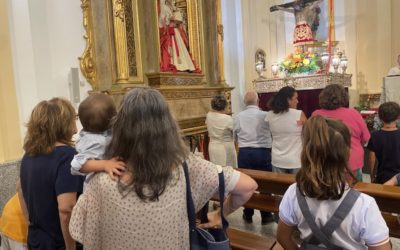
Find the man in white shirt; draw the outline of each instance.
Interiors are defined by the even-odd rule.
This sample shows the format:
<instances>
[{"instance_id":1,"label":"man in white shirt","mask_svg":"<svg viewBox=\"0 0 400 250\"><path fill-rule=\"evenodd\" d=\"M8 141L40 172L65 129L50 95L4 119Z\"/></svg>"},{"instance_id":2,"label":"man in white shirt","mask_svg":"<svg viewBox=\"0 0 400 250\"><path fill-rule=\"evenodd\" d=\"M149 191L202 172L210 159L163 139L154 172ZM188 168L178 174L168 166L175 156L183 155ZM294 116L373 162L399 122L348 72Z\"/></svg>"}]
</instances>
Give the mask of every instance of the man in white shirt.
<instances>
[{"instance_id":1,"label":"man in white shirt","mask_svg":"<svg viewBox=\"0 0 400 250\"><path fill-rule=\"evenodd\" d=\"M271 154L272 138L268 123L265 122L265 118L267 113L259 109L258 104L259 103L257 92L252 91L245 93L244 102L247 107L234 118L234 134L235 140L238 144L239 148L238 159L238 165L240 168L244 168L267 171L272 171L271 158ZM254 212L254 209L244 208L243 218L246 222L251 223ZM263 225L274 220L271 213L260 211Z\"/></svg>"},{"instance_id":2,"label":"man in white shirt","mask_svg":"<svg viewBox=\"0 0 400 250\"><path fill-rule=\"evenodd\" d=\"M388 75L389 76L396 75L400 75L400 55L398 55L398 60L397 58L398 65L395 66L389 70Z\"/></svg>"}]
</instances>

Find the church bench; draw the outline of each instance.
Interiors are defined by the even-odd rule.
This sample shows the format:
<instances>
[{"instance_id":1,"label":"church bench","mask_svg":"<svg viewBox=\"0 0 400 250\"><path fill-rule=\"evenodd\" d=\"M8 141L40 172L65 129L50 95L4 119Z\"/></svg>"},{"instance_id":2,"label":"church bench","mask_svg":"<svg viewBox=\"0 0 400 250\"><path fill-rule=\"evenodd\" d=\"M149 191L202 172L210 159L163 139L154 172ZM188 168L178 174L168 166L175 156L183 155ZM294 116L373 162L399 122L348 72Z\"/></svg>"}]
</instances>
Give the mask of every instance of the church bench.
<instances>
[{"instance_id":1,"label":"church bench","mask_svg":"<svg viewBox=\"0 0 400 250\"><path fill-rule=\"evenodd\" d=\"M275 238L264 236L259 235L245 231L233 228L228 228L227 233L228 236L230 240L231 246L233 250L265 250L269 249L273 246L275 242Z\"/></svg>"},{"instance_id":2,"label":"church bench","mask_svg":"<svg viewBox=\"0 0 400 250\"><path fill-rule=\"evenodd\" d=\"M397 215L392 214L400 214L400 188L395 186L388 186L379 184L369 183L358 183L353 187L361 192L365 193L375 198L376 201L380 209L389 229L391 237L400 238L400 225L397 219Z\"/></svg>"},{"instance_id":3,"label":"church bench","mask_svg":"<svg viewBox=\"0 0 400 250\"><path fill-rule=\"evenodd\" d=\"M257 209L261 211L279 213L279 205L284 194L289 186L295 182L295 176L290 174L285 174L262 171L246 169L238 168L238 170L250 176L256 181L258 185L258 189L252 196L246 204L244 204L244 207Z\"/></svg>"},{"instance_id":4,"label":"church bench","mask_svg":"<svg viewBox=\"0 0 400 250\"><path fill-rule=\"evenodd\" d=\"M243 207L251 208L263 211L278 213L279 211L279 205L283 195L291 184L295 182L294 176L293 175L268 172L238 168L237 170L241 171L252 177L258 183L258 189L246 203ZM278 244L274 246L276 239L272 237L261 236L248 231L244 231L232 228L228 228L228 236L231 243L232 249L248 250L277 249L281 249Z\"/></svg>"},{"instance_id":5,"label":"church bench","mask_svg":"<svg viewBox=\"0 0 400 250\"><path fill-rule=\"evenodd\" d=\"M397 216L394 215L389 213L382 213L383 217L384 218L389 229L389 233L391 237L400 238L400 225L398 219L397 221Z\"/></svg>"},{"instance_id":6,"label":"church bench","mask_svg":"<svg viewBox=\"0 0 400 250\"><path fill-rule=\"evenodd\" d=\"M362 192L374 197L381 211L392 213L396 213L400 214L400 188L395 186L390 186L378 184L370 183L366 183L360 182L354 186L358 191Z\"/></svg>"}]
</instances>

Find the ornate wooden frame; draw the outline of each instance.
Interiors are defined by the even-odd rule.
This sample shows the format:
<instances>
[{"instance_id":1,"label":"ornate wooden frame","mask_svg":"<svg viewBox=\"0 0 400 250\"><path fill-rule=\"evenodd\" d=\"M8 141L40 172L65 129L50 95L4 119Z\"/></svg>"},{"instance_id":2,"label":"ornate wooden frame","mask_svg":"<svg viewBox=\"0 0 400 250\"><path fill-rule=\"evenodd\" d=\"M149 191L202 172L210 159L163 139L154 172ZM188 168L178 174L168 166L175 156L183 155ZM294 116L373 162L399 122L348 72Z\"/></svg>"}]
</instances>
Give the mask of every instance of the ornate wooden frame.
<instances>
[{"instance_id":1,"label":"ornate wooden frame","mask_svg":"<svg viewBox=\"0 0 400 250\"><path fill-rule=\"evenodd\" d=\"M91 0L81 0L81 6L83 13L83 25L86 32L84 38L86 41L86 46L84 51L81 57L79 57L81 71L84 76L95 91L97 88L96 79L95 56L94 47L93 26L93 22L91 12Z\"/></svg>"},{"instance_id":2,"label":"ornate wooden frame","mask_svg":"<svg viewBox=\"0 0 400 250\"><path fill-rule=\"evenodd\" d=\"M200 67L202 70L203 66L202 53L203 49L201 45L201 41L203 40L203 36L202 31L203 29L202 25L203 21L201 5L199 0L181 0L186 2L187 6L188 24L188 28L189 46L191 49L191 53L194 60ZM158 39L158 54L160 58L160 43ZM160 37L159 31L157 36ZM158 23L158 19L157 20L156 24Z\"/></svg>"},{"instance_id":3,"label":"ornate wooden frame","mask_svg":"<svg viewBox=\"0 0 400 250\"><path fill-rule=\"evenodd\" d=\"M112 11L113 27L110 29L111 35L110 37L114 37L115 56L116 66L116 79L115 83L143 83L143 73L141 56L138 8L138 0L112 0ZM131 29L134 32L127 32Z\"/></svg>"},{"instance_id":4,"label":"ornate wooden frame","mask_svg":"<svg viewBox=\"0 0 400 250\"><path fill-rule=\"evenodd\" d=\"M112 74L113 89L131 87L140 84L146 84L147 79L144 79L144 70L142 58L143 49L141 47L141 34L144 28L140 23L139 18L146 14L140 13L139 8L140 0L108 0L103 4L106 10L101 17L107 19L108 31L109 57L107 63ZM79 57L81 71L91 85L94 90L102 90L98 83L99 72L96 69L96 59L95 29L93 19L94 9L92 4L99 4L89 0L81 0L81 6L83 13L83 23L86 33L84 37L86 41L86 47L81 57ZM185 0L187 4L188 26L189 40L192 56L201 69L205 69L204 52L204 42L202 4L201 0ZM158 27L158 23L157 8L157 0L147 0L146 4L151 4L154 9L152 13L155 20L151 20L153 24L153 29L158 31L154 34L150 34L152 39L157 39L158 46L156 49L158 56L158 61L160 61L160 48ZM133 33L128 31L133 29ZM159 68L154 71L158 72Z\"/></svg>"},{"instance_id":5,"label":"ornate wooden frame","mask_svg":"<svg viewBox=\"0 0 400 250\"><path fill-rule=\"evenodd\" d=\"M185 2L177 2L187 5L188 30L190 50L194 59L201 69L203 73L171 72L160 72L160 43L158 21L157 0L107 0L103 1L91 0L82 0L83 24L85 29L86 49L80 58L81 71L93 88L93 92L103 92L109 94L118 104L126 92L133 88L147 86L157 89L164 95L171 110L185 135L201 134L206 132L205 119L207 113L210 109L210 101L214 95L225 95L230 104L230 92L233 88L225 83L223 67L223 31L220 0L176 0Z\"/></svg>"}]
</instances>

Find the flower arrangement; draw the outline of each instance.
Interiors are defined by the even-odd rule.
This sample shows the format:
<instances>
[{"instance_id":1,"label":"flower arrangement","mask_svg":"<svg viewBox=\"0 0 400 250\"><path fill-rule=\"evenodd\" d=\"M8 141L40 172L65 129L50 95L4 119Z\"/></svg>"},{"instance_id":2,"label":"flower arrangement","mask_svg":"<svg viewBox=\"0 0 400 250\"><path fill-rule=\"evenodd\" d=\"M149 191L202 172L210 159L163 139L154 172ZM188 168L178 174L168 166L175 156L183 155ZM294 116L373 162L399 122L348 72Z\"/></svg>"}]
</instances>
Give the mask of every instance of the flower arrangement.
<instances>
[{"instance_id":1,"label":"flower arrangement","mask_svg":"<svg viewBox=\"0 0 400 250\"><path fill-rule=\"evenodd\" d=\"M314 53L311 49L305 52L298 46L294 51L295 52L290 53L280 65L280 70L285 72L290 75L293 74L312 74L320 70L318 63L320 61L320 57Z\"/></svg>"}]
</instances>

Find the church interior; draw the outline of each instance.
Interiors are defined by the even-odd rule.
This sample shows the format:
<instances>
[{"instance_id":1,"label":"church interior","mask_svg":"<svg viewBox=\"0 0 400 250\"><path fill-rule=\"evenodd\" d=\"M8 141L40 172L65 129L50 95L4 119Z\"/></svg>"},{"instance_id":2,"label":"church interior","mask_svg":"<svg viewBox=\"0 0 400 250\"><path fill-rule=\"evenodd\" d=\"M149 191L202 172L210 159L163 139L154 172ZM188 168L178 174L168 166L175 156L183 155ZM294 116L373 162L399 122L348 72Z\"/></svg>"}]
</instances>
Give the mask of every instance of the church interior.
<instances>
[{"instance_id":1,"label":"church interior","mask_svg":"<svg viewBox=\"0 0 400 250\"><path fill-rule=\"evenodd\" d=\"M57 97L67 99L77 112L81 104L87 97L101 93L111 97L118 111L123 105L126 95L136 89L155 89L164 97L186 145L192 153L218 165L238 167L234 171L254 179L259 188L243 206L253 211L254 217L249 220L241 207L227 217L229 224L228 235L232 249L284 249L280 244L281 223L290 226L279 220L285 193L293 183L299 184L300 172L275 172L278 157L272 123L276 113L273 104L281 90L289 87L296 92L296 108L302 115L297 122L305 126L312 123L316 110L323 109L320 98L328 85L339 85L347 96L347 104L340 108L356 110L368 132L368 139L360 142L360 166L350 174L361 178L352 188L375 199L380 217L387 226L386 240L380 249L400 249L400 188L376 182L373 176L377 168L369 166L371 148L368 142L369 136L389 125L381 116L380 105L389 102L400 103L400 29L399 0L103 0L68 0L0 0L0 215L4 210L6 204L16 193L16 186L22 176L20 172L32 111L39 102ZM272 143L268 144L271 170L247 169L240 160L241 144L236 123L249 105L258 106L259 112L264 111L265 121L270 122ZM230 117L231 127L228 137L236 143L233 147L235 158L233 163L214 161L215 133L209 127L212 121L210 113L221 113ZM216 95L225 101L223 110L216 109L215 100ZM266 212L274 218L267 222L254 209ZM391 152L400 157L400 135L399 140ZM214 197L210 202L210 209L218 208L221 204ZM2 228L7 223L0 217L0 237L7 236ZM380 172L380 155L375 151L377 160L373 162ZM255 93L255 103L248 104L249 93ZM299 136L306 136L305 128L300 127ZM77 132L84 127L77 118ZM398 116L390 124L399 127ZM7 248L3 240L0 250L21 248ZM357 249L352 245L344 245L343 249ZM297 158L298 168L303 162L303 158ZM349 127L352 140L356 132ZM400 159L395 164L400 174ZM80 137L77 133L73 137L75 141ZM21 180L22 189L26 188Z\"/></svg>"}]
</instances>

